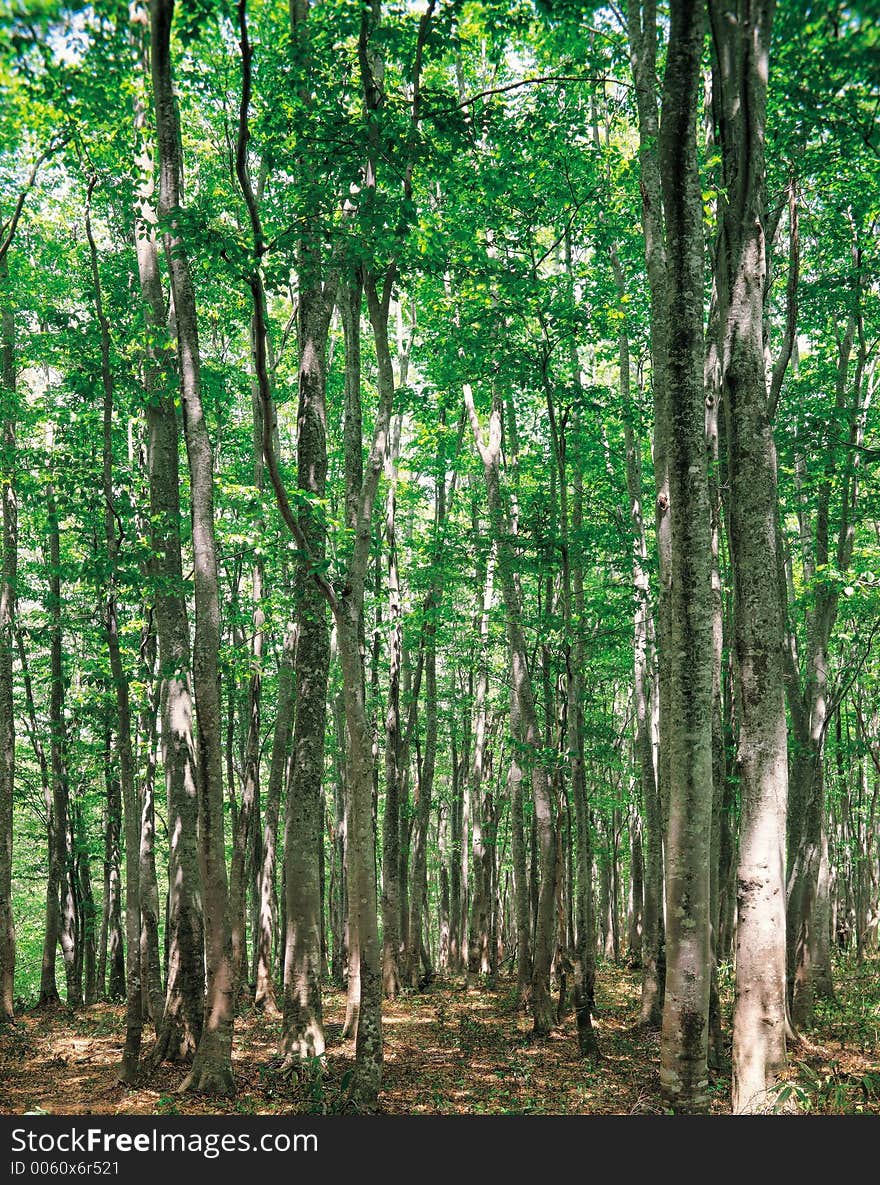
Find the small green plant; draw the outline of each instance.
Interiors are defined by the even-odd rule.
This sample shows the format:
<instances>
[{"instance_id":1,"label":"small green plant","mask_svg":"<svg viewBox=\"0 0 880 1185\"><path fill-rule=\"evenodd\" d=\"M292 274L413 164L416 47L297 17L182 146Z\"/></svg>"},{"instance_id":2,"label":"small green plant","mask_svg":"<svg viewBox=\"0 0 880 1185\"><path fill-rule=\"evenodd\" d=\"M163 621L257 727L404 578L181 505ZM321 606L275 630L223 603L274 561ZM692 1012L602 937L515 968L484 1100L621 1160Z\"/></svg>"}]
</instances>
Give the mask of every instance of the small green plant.
<instances>
[{"instance_id":1,"label":"small green plant","mask_svg":"<svg viewBox=\"0 0 880 1185\"><path fill-rule=\"evenodd\" d=\"M163 1095L158 1100L156 1106L156 1113L160 1115L173 1116L180 1115L181 1113L177 1105L177 1101L173 1096L167 1095Z\"/></svg>"},{"instance_id":2,"label":"small green plant","mask_svg":"<svg viewBox=\"0 0 880 1185\"><path fill-rule=\"evenodd\" d=\"M880 1098L880 1072L868 1072L862 1075L851 1075L842 1070L838 1062L831 1062L825 1070L817 1071L805 1063L799 1066L799 1077L779 1084L773 1089L774 1103L773 1110L778 1112L795 1108L805 1113L835 1114L839 1115L863 1112L865 1104Z\"/></svg>"},{"instance_id":3,"label":"small green plant","mask_svg":"<svg viewBox=\"0 0 880 1185\"><path fill-rule=\"evenodd\" d=\"M350 1109L349 1098L349 1090L353 1076L353 1070L349 1070L344 1073L338 1086L328 1083L325 1060L321 1057L313 1057L304 1062L303 1074L308 1099L307 1112L311 1114L341 1114Z\"/></svg>"}]
</instances>

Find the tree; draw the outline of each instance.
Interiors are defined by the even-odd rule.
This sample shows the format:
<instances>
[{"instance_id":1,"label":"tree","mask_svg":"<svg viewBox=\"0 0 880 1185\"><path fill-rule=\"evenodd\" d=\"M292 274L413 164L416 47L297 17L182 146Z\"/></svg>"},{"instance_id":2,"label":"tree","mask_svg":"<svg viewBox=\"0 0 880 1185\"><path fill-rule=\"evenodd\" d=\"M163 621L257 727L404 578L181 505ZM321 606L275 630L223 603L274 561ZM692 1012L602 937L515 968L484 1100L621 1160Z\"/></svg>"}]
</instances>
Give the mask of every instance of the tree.
<instances>
[{"instance_id":1,"label":"tree","mask_svg":"<svg viewBox=\"0 0 880 1185\"><path fill-rule=\"evenodd\" d=\"M191 1070L184 1081L184 1089L229 1094L234 1088L231 1066L234 985L223 820L222 763L220 741L220 697L218 663L220 623L213 498L213 456L203 413L197 315L189 262L179 228L181 162L179 156L179 134L172 79L170 36L175 0L151 0L151 62L159 156L160 182L158 210L160 223L165 222L164 241L174 301L184 431L190 474L196 610L193 664L197 719L197 776L200 861L205 923L206 979L205 1019Z\"/></svg>"},{"instance_id":2,"label":"tree","mask_svg":"<svg viewBox=\"0 0 880 1185\"><path fill-rule=\"evenodd\" d=\"M785 1060L785 972L784 849L787 790L787 736L782 661L782 617L777 576L776 455L768 408L763 319L766 268L764 223L764 124L773 3L740 5L735 16L715 4L710 9L716 62L715 81L726 198L722 205L716 265L721 363L721 395L724 405L729 478L728 521L734 589L739 724L738 745L742 810L737 888L736 995L733 1044L733 1108L736 1113L762 1109Z\"/></svg>"},{"instance_id":3,"label":"tree","mask_svg":"<svg viewBox=\"0 0 880 1185\"><path fill-rule=\"evenodd\" d=\"M709 989L709 849L712 795L711 692L712 622L710 592L711 553L704 420L702 292L703 248L702 207L696 148L696 122L704 28L702 5L688 0L672 3L660 129L660 151L666 240L667 282L665 314L668 319L666 362L670 537L669 633L660 639L660 661L668 666L669 725L665 737L669 747L668 823L666 837L666 983L661 1041L661 1085L668 1104L676 1110L701 1111L708 1107L706 1067Z\"/></svg>"}]
</instances>

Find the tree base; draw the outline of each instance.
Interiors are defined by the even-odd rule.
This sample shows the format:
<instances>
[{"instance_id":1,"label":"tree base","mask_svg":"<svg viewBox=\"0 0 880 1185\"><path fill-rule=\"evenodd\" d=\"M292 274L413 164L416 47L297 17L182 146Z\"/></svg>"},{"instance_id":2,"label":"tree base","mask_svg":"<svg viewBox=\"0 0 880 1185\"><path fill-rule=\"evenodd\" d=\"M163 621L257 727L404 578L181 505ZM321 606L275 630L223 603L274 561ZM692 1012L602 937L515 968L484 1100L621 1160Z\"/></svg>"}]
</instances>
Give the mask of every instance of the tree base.
<instances>
[{"instance_id":1,"label":"tree base","mask_svg":"<svg viewBox=\"0 0 880 1185\"><path fill-rule=\"evenodd\" d=\"M230 1058L217 1053L215 1049L201 1053L197 1050L192 1068L178 1089L177 1094L194 1093L222 1096L230 1096L236 1093Z\"/></svg>"},{"instance_id":2,"label":"tree base","mask_svg":"<svg viewBox=\"0 0 880 1185\"><path fill-rule=\"evenodd\" d=\"M254 1009L269 1019L273 1020L277 1020L281 1018L282 1014L274 998L267 996L254 1000Z\"/></svg>"},{"instance_id":3,"label":"tree base","mask_svg":"<svg viewBox=\"0 0 880 1185\"><path fill-rule=\"evenodd\" d=\"M235 1094L235 1086L231 1068L214 1065L204 1065L199 1068L194 1067L177 1090L177 1094L193 1093L215 1095L228 1097Z\"/></svg>"}]
</instances>

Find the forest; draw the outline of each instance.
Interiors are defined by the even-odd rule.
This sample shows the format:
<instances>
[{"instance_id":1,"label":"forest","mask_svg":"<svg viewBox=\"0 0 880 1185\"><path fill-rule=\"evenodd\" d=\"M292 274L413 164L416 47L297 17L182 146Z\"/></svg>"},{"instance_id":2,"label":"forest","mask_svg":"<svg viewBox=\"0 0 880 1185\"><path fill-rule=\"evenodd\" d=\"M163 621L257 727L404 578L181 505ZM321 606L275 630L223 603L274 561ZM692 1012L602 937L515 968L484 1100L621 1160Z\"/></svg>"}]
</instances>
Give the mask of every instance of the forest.
<instances>
[{"instance_id":1,"label":"forest","mask_svg":"<svg viewBox=\"0 0 880 1185\"><path fill-rule=\"evenodd\" d=\"M0 0L0 1112L151 1114L401 1113L880 1114L880 4L866 0L270 0Z\"/></svg>"}]
</instances>

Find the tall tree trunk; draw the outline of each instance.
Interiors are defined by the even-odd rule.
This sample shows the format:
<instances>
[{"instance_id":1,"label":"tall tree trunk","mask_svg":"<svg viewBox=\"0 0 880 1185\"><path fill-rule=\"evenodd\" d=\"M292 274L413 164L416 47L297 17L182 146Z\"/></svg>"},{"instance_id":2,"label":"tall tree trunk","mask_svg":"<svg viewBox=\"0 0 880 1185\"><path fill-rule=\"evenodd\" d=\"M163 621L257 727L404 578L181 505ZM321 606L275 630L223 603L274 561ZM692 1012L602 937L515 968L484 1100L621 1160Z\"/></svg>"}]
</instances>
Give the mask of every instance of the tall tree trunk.
<instances>
[{"instance_id":1,"label":"tall tree trunk","mask_svg":"<svg viewBox=\"0 0 880 1185\"><path fill-rule=\"evenodd\" d=\"M220 644L219 592L213 509L213 456L203 412L196 304L188 258L179 227L181 165L179 127L173 88L170 39L174 0L151 0L152 73L160 167L159 216L168 223L165 245L174 303L184 427L190 478L196 614L193 663L197 718L197 771L199 846L205 922L206 976L205 1021L191 1070L181 1088L227 1095L234 1090L231 1062L234 985L223 820L223 784L221 742L221 707L218 659Z\"/></svg>"},{"instance_id":2,"label":"tall tree trunk","mask_svg":"<svg viewBox=\"0 0 880 1185\"><path fill-rule=\"evenodd\" d=\"M626 453L626 476L632 534L632 574L635 602L633 629L634 668L635 750L641 790L641 803L647 834L646 866L641 876L639 908L643 923L638 954L642 971L641 1024L655 1029L661 1025L664 990L662 892L662 812L656 773L652 719L652 670L655 660L655 634L651 602L647 544L643 512L643 492L640 444L634 429L635 409L631 396L630 355L628 331L624 320L619 337L620 385L624 416L624 438ZM619 299L623 305L626 282L615 250L612 257Z\"/></svg>"},{"instance_id":3,"label":"tall tree trunk","mask_svg":"<svg viewBox=\"0 0 880 1185\"><path fill-rule=\"evenodd\" d=\"M438 868L438 957L437 964L440 971L447 973L449 968L450 900L449 869L449 811L441 808L438 819L437 838Z\"/></svg>"},{"instance_id":4,"label":"tall tree trunk","mask_svg":"<svg viewBox=\"0 0 880 1185\"><path fill-rule=\"evenodd\" d=\"M657 619L662 646L670 631L671 533L669 471L667 348L668 319L666 309L667 250L664 238L657 90L657 23L656 0L627 0L627 27L638 115L640 180L645 257L650 299L650 341L654 418L655 529L659 572ZM659 750L656 766L655 793L644 799L646 838L644 924L642 951L642 973L641 1024L660 1028L665 990L665 967L663 897L663 820L669 793L669 671L662 662L657 671Z\"/></svg>"},{"instance_id":5,"label":"tall tree trunk","mask_svg":"<svg viewBox=\"0 0 880 1185\"><path fill-rule=\"evenodd\" d=\"M438 724L437 715L436 650L436 625L432 615L436 612L434 598L440 594L435 587L429 595L426 609L427 617L424 629L424 657L426 693L426 722L425 749L421 765L413 831L414 839L412 861L412 887L410 901L409 944L406 961L406 971L410 987L418 987L420 954L423 962L425 949L422 930L423 910L427 889L428 834L436 760ZM438 506L435 528L440 532L443 523L442 496L438 487ZM424 967L425 974L432 974L430 965Z\"/></svg>"},{"instance_id":6,"label":"tall tree trunk","mask_svg":"<svg viewBox=\"0 0 880 1185\"><path fill-rule=\"evenodd\" d=\"M330 653L325 599L311 578L310 568L325 556L324 526L314 513L303 512L299 525L311 556L300 562L296 577L299 596L298 633L295 666L296 700L293 745L293 763L285 823L285 880L287 899L287 926L284 981L284 1017L280 1050L288 1062L324 1055L324 1040L320 984L321 976L319 846L323 841L321 790L323 776L327 686ZM327 466L326 429L326 351L333 297L315 277L313 260L301 258L299 403L297 430L297 472L299 489L315 499L324 497Z\"/></svg>"},{"instance_id":7,"label":"tall tree trunk","mask_svg":"<svg viewBox=\"0 0 880 1185\"><path fill-rule=\"evenodd\" d=\"M449 844L449 969L454 973L461 970L462 934L461 926L462 904L462 879L461 875L462 849L463 801L461 767L454 722L452 722L450 739L451 755L451 794L449 828L450 837Z\"/></svg>"},{"instance_id":8,"label":"tall tree trunk","mask_svg":"<svg viewBox=\"0 0 880 1185\"><path fill-rule=\"evenodd\" d=\"M258 950L261 904L260 763L260 741L265 611L263 603L265 574L262 556L257 555L252 570L253 630L250 645L251 670L248 682L246 734L241 808L234 837L230 888L233 924L233 958L238 974L242 975L246 944L247 897L250 897L251 930L253 938L252 979L255 995L257 969L260 958ZM261 243L262 232L258 204L265 170L261 171L256 193L253 188L247 166L248 106L250 95L250 49L245 21L242 27L243 75L246 79L247 101L241 107L236 165L252 218L255 246ZM253 465L254 488L260 495L264 487L262 404L260 380L255 368L251 386ZM253 359L260 350L266 353L266 362L271 355L268 338L258 347L256 336L267 332L262 309L251 317L251 342ZM262 306L264 302L260 278L256 276L252 295ZM256 529L261 533L264 525L261 519ZM240 20L244 21L246 12L242 6Z\"/></svg>"},{"instance_id":9,"label":"tall tree trunk","mask_svg":"<svg viewBox=\"0 0 880 1185\"><path fill-rule=\"evenodd\" d=\"M821 574L830 563L841 574L851 566L855 541L854 520L859 498L859 471L871 385L865 381L866 345L862 306L862 251L856 238L852 248L852 310L839 344L834 406L831 421L838 429L829 434L815 513L814 541L812 550L805 539L804 581L816 586L807 616L806 674L802 693L796 668L787 677L790 711L797 744L790 785L788 843L789 871L787 923L788 937L788 975L792 1020L804 1028L811 1023L815 996L833 996L829 943L830 886L824 769L825 739L832 712L833 691L830 680L829 651L840 599L840 583L821 580ZM839 482L841 491L835 543L831 535L831 493ZM838 437L841 422L848 428L843 473L837 474L841 449ZM848 373L856 335L858 340L853 380ZM802 538L807 534L800 511Z\"/></svg>"},{"instance_id":10,"label":"tall tree trunk","mask_svg":"<svg viewBox=\"0 0 880 1185\"><path fill-rule=\"evenodd\" d=\"M355 919L358 944L360 991L356 1041L356 1067L351 1086L351 1097L355 1108L371 1111L375 1106L381 1082L382 1054L381 1002L382 998L381 958L377 920L377 891L374 854L375 838L372 808L373 771L372 740L364 698L363 671L360 655L358 614L349 608L353 595L346 598L336 616L350 750L349 775L350 810L346 838L348 847L349 909Z\"/></svg>"},{"instance_id":11,"label":"tall tree trunk","mask_svg":"<svg viewBox=\"0 0 880 1185\"><path fill-rule=\"evenodd\" d=\"M724 645L724 599L720 566L722 502L719 478L719 446L718 413L720 398L720 361L717 318L718 313L716 300L711 304L709 313L704 374L706 412L705 423L711 521L713 646L713 693L712 716L713 782L710 860L710 928L711 968L708 1060L711 1068L718 1069L723 1065L723 1040L718 976L722 889L721 871L723 850L726 842L722 840L722 810L727 781L726 737L724 715L723 663Z\"/></svg>"},{"instance_id":12,"label":"tall tree trunk","mask_svg":"<svg viewBox=\"0 0 880 1185\"><path fill-rule=\"evenodd\" d=\"M388 556L389 675L385 725L385 798L382 843L383 990L387 997L394 998L401 988L401 973L399 962L401 941L400 906L401 889L400 882L400 790L406 772L401 768L403 756L400 697L403 633L396 537L397 462L399 453L402 417L398 416L395 421L386 463L386 477L388 484L385 515L385 533Z\"/></svg>"},{"instance_id":13,"label":"tall tree trunk","mask_svg":"<svg viewBox=\"0 0 880 1185\"><path fill-rule=\"evenodd\" d=\"M80 928L82 959L82 971L84 987L84 1001L87 1006L97 1002L97 961L96 908L91 885L89 847L81 805L77 804L73 813L73 837L78 898L80 910Z\"/></svg>"},{"instance_id":14,"label":"tall tree trunk","mask_svg":"<svg viewBox=\"0 0 880 1185\"><path fill-rule=\"evenodd\" d=\"M542 377L555 464L552 475L558 478L562 579L563 643L565 662L566 735L564 739L570 762L572 797L574 801L578 847L578 870L576 892L577 938L574 993L580 1055L594 1057L599 1053L592 1017L595 1006L595 955L592 871L592 844L584 760L584 725L581 676L586 664L582 634L584 611L584 589L583 566L579 549L572 558L569 539L569 501L566 433L556 414L555 393L549 370L551 353L549 335L542 320L544 346ZM578 471L575 480L575 504L571 522L578 540L583 536L583 479ZM580 385L580 371L573 349L569 360L575 384ZM571 275L570 242L566 238L566 262L569 279ZM615 947L618 930L614 921ZM562 1010L563 994L560 988L560 1005ZM565 870L560 859L560 875ZM559 943L564 943L564 928Z\"/></svg>"},{"instance_id":15,"label":"tall tree trunk","mask_svg":"<svg viewBox=\"0 0 880 1185\"><path fill-rule=\"evenodd\" d=\"M461 894L460 940L461 944L460 955L461 968L467 977L470 962L469 951L469 898L471 894L470 869L470 857L472 824L471 815L470 784L468 774L470 768L471 730L471 713L466 711L464 721L464 740L460 771L460 781L462 788L462 838L460 872ZM468 704L473 701L473 669L469 664L468 677Z\"/></svg>"},{"instance_id":16,"label":"tall tree trunk","mask_svg":"<svg viewBox=\"0 0 880 1185\"><path fill-rule=\"evenodd\" d=\"M49 765L43 741L43 734L38 722L22 628L15 626L15 638L22 675L27 712L26 725L29 738L38 766L47 826L47 844L48 870L46 898L44 940L42 951L39 1008L50 1007L58 1003L58 995L55 980L55 953L58 941L59 914L58 909L58 888L56 879L55 844L52 791Z\"/></svg>"},{"instance_id":17,"label":"tall tree trunk","mask_svg":"<svg viewBox=\"0 0 880 1185\"><path fill-rule=\"evenodd\" d=\"M775 446L769 418L764 358L763 308L766 267L764 231L764 142L768 61L774 0L740 0L733 14L729 5L713 0L710 6L721 117L719 121L725 188L718 255L722 382L729 470L729 531L734 587L735 639L739 685L738 755L740 768L742 817L737 885L736 992L733 1023L733 1109L736 1113L767 1110L768 1094L785 1064L785 850L787 781L787 730L782 662L783 622L777 579L776 532L777 499Z\"/></svg>"},{"instance_id":18,"label":"tall tree trunk","mask_svg":"<svg viewBox=\"0 0 880 1185\"><path fill-rule=\"evenodd\" d=\"M301 553L296 576L298 608L295 671L296 692L291 773L285 818L284 849L284 879L286 910L283 1017L280 1044L285 1069L291 1069L307 1058L323 1057L325 1045L321 1002L322 948L322 899L321 852L323 825L322 787L325 743L327 685L330 653L325 598L312 576L325 557L325 529L320 510L303 507L295 526ZM299 353L297 433L297 484L302 496L316 503L324 498L327 472L326 421L326 360L329 329L338 280L336 272L325 283L319 247L308 234L299 241L297 263L299 286L297 325ZM236 155L236 174L248 209L253 243L254 266L249 280L253 299L254 362L262 408L264 450L271 437L273 404L268 365L268 329L265 293L260 263L264 248L262 226L256 195L247 169L252 52L246 20L246 0L239 0L238 15L242 69L242 87ZM290 4L291 37L298 53L306 51L308 3Z\"/></svg>"},{"instance_id":19,"label":"tall tree trunk","mask_svg":"<svg viewBox=\"0 0 880 1185\"><path fill-rule=\"evenodd\" d=\"M17 405L15 359L15 322L9 299L9 279L5 251L0 258L0 382L4 403L0 445L2 516L2 573L0 577L0 1023L11 1020L14 1012L14 981L16 950L12 903L13 803L15 763L15 724L13 686L14 627L18 550L17 544L18 530L16 484L16 419Z\"/></svg>"},{"instance_id":20,"label":"tall tree trunk","mask_svg":"<svg viewBox=\"0 0 880 1185\"><path fill-rule=\"evenodd\" d=\"M255 1006L271 1016L279 1015L273 970L273 949L277 925L276 866L277 838L281 799L289 760L293 730L294 706L294 668L296 637L295 627L285 631L281 660L279 664L276 715L266 801L260 882L260 908L258 933L255 939L257 955Z\"/></svg>"},{"instance_id":21,"label":"tall tree trunk","mask_svg":"<svg viewBox=\"0 0 880 1185\"><path fill-rule=\"evenodd\" d=\"M128 676L125 670L121 651L116 587L118 578L119 548L117 525L121 522L115 505L113 487L113 412L114 390L111 366L109 321L104 308L98 256L91 225L90 212L91 196L98 179L94 174L89 182L85 218L96 316L100 332L103 405L103 448L102 479L104 502L105 543L108 574L104 612L104 624L116 704L117 743L122 796L126 859L126 1038L118 1077L121 1082L132 1086L138 1076L143 1024L140 946L140 859L141 817L136 786Z\"/></svg>"},{"instance_id":22,"label":"tall tree trunk","mask_svg":"<svg viewBox=\"0 0 880 1185\"><path fill-rule=\"evenodd\" d=\"M640 818L639 813L634 809L630 816L630 879L627 918L627 965L632 968L638 968L641 964L641 946L644 891L644 873Z\"/></svg>"},{"instance_id":23,"label":"tall tree trunk","mask_svg":"<svg viewBox=\"0 0 880 1185\"><path fill-rule=\"evenodd\" d=\"M339 305L343 327L345 358L345 403L344 434L346 525L352 532L357 528L359 509L359 495L363 485L363 432L361 398L361 312L363 289L361 273L350 273L341 285ZM361 957L358 925L359 911L355 896L355 882L351 877L352 809L352 751L348 735L347 710L343 693L344 736L340 736L340 742L345 741L345 773L343 791L344 881L345 888L347 973L346 978L346 1012L343 1030L343 1036L356 1036L360 1011L361 983L360 975ZM359 621L363 622L363 605L361 601ZM364 682L363 662L359 679Z\"/></svg>"},{"instance_id":24,"label":"tall tree trunk","mask_svg":"<svg viewBox=\"0 0 880 1185\"><path fill-rule=\"evenodd\" d=\"M382 997L382 972L378 928L373 797L374 763L372 741L364 698L363 667L360 655L364 583L370 557L371 520L388 441L395 391L394 376L387 344L389 307L396 270L390 266L380 294L374 276L367 274L365 286L369 316L377 352L379 400L371 448L357 501L355 540L346 571L346 594L333 604L343 676L345 710L351 751L350 823L346 838L351 856L347 869L350 880L349 909L355 904L360 952L360 1012L357 1031L355 1068L350 1093L352 1106L368 1112L375 1108L381 1083L383 1049L381 1005Z\"/></svg>"},{"instance_id":25,"label":"tall tree trunk","mask_svg":"<svg viewBox=\"0 0 880 1185\"><path fill-rule=\"evenodd\" d=\"M125 997L125 970L124 947L121 920L121 843L122 818L121 785L113 767L112 750L112 732L108 726L105 739L104 760L106 799L104 838L103 882L104 886L99 980L101 997L105 994L111 1000L119 1000Z\"/></svg>"},{"instance_id":26,"label":"tall tree trunk","mask_svg":"<svg viewBox=\"0 0 880 1185\"><path fill-rule=\"evenodd\" d=\"M502 585L511 662L511 683L517 698L523 747L529 761L540 872L540 878L533 949L532 1006L534 1032L538 1036L547 1036L555 1022L555 1011L550 991L550 974L553 949L556 855L556 838L550 781L540 753L542 745L522 623L521 601L515 578L516 562L506 515L503 508L500 482L501 422L500 408L495 404L490 417L488 443L484 443L470 387L465 387L465 402L477 448L483 463L490 514L498 549L498 567Z\"/></svg>"},{"instance_id":27,"label":"tall tree trunk","mask_svg":"<svg viewBox=\"0 0 880 1185\"><path fill-rule=\"evenodd\" d=\"M486 841L483 805L487 717L489 613L492 605L495 552L494 547L484 563L478 564L476 585L477 599L474 621L477 638L477 665L473 709L473 748L468 791L471 805L472 851L473 884L468 949L470 974L489 973L488 935L489 887L485 879L486 857ZM475 535L480 525L475 518Z\"/></svg>"},{"instance_id":28,"label":"tall tree trunk","mask_svg":"<svg viewBox=\"0 0 880 1185\"><path fill-rule=\"evenodd\" d=\"M148 1060L151 1066L163 1060L191 1062L201 1036L204 1005L205 962L201 885L197 851L197 795L190 638L182 563L178 420L171 391L176 380L167 340L164 296L159 267L152 159L146 145L137 160L140 175L135 214L135 236L142 307L145 325L144 366L147 474L149 483L151 558L159 667L159 704L168 842L168 892L164 943L167 971L162 1026ZM136 129L145 128L146 108L141 101L136 106Z\"/></svg>"},{"instance_id":29,"label":"tall tree trunk","mask_svg":"<svg viewBox=\"0 0 880 1185\"><path fill-rule=\"evenodd\" d=\"M50 690L49 719L52 804L50 833L54 841L50 882L54 885L57 896L52 903L52 918L47 915L47 928L41 988L41 1003L45 987L47 1003L54 997L54 949L56 941L60 943L64 963L68 1005L73 1008L82 1006L82 993L76 967L76 933L73 873L69 823L69 783L66 759L66 731L64 719L65 685L64 679L59 520L53 482L46 491L49 544L49 585L47 603L50 633ZM51 959L46 958L50 937L52 942Z\"/></svg>"},{"instance_id":30,"label":"tall tree trunk","mask_svg":"<svg viewBox=\"0 0 880 1185\"><path fill-rule=\"evenodd\" d=\"M673 0L660 131L660 156L666 230L667 276L667 437L671 534L669 632L661 636L660 658L667 671L669 717L661 744L668 742L669 775L666 850L666 983L660 1053L661 1088L667 1105L676 1111L697 1112L708 1109L707 1048L710 971L709 924L709 866L712 796L712 649L711 552L703 377L703 244L702 205L696 149L696 121L704 31L703 5L692 0Z\"/></svg>"},{"instance_id":31,"label":"tall tree trunk","mask_svg":"<svg viewBox=\"0 0 880 1185\"><path fill-rule=\"evenodd\" d=\"M360 946L360 1013L357 1026L355 1069L350 1088L350 1103L356 1110L374 1110L381 1082L382 1056L381 1003L382 999L381 956L378 931L373 795L375 766L370 723L366 709L362 654L362 624L364 584L371 553L371 519L386 450L394 396L393 372L389 360L379 351L380 399L369 458L359 493L352 497L355 519L354 539L341 596L327 583L317 563L310 564L310 575L334 614L338 649L341 662L349 752L347 784L349 804L346 832L348 851L349 906ZM279 508L287 525L304 554L309 555L309 544L291 507L279 470L271 437L265 427L270 421L271 394L266 383L261 381L264 415L264 452ZM388 274L381 298L371 278L367 286L369 313L379 342L386 327L394 272Z\"/></svg>"},{"instance_id":32,"label":"tall tree trunk","mask_svg":"<svg viewBox=\"0 0 880 1185\"><path fill-rule=\"evenodd\" d=\"M517 971L517 999L520 1007L526 1007L530 999L532 971L530 912L527 871L526 844L523 820L523 791L522 786L524 774L521 757L522 741L517 698L515 692L511 689L510 710L511 756L508 777L511 825L511 847L513 871L516 927Z\"/></svg>"},{"instance_id":33,"label":"tall tree trunk","mask_svg":"<svg viewBox=\"0 0 880 1185\"><path fill-rule=\"evenodd\" d=\"M144 1003L158 1036L161 1031L164 1012L164 995L159 948L159 896L155 862L155 790L158 737L159 690L155 683L155 634L148 638L150 699L141 712L141 730L144 737L146 752L143 764L144 772L139 798L140 816L139 875L141 930L140 942L142 991Z\"/></svg>"}]
</instances>

